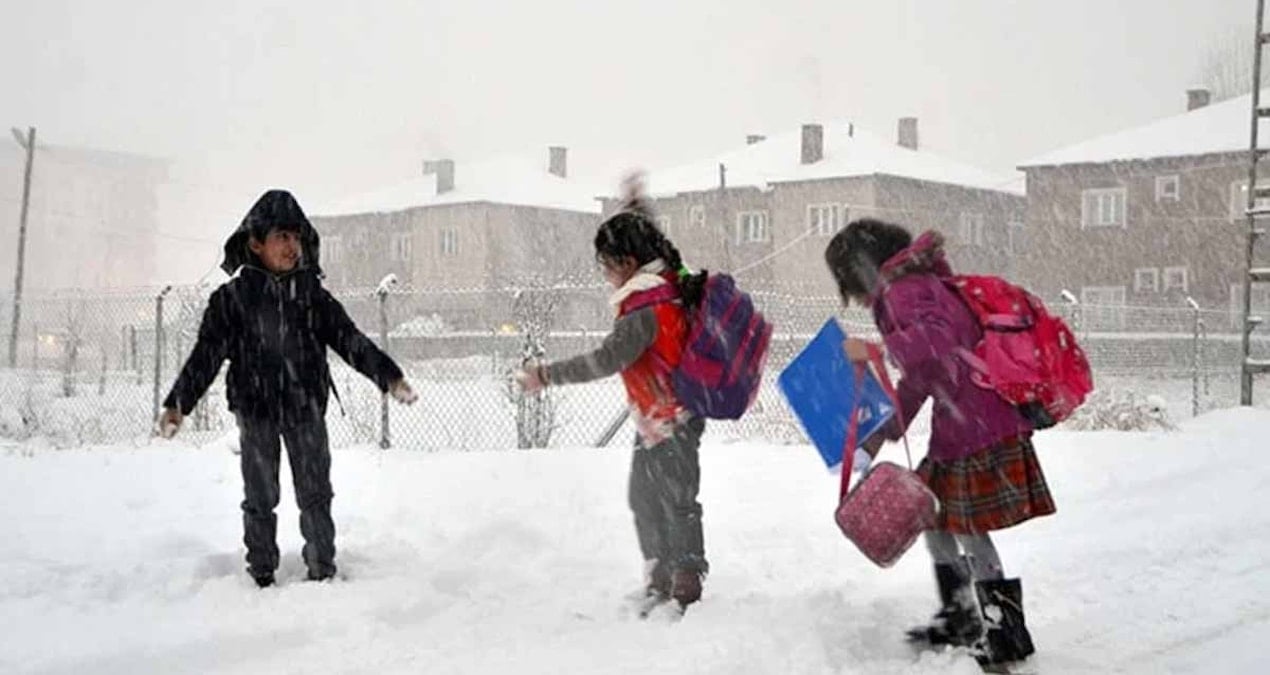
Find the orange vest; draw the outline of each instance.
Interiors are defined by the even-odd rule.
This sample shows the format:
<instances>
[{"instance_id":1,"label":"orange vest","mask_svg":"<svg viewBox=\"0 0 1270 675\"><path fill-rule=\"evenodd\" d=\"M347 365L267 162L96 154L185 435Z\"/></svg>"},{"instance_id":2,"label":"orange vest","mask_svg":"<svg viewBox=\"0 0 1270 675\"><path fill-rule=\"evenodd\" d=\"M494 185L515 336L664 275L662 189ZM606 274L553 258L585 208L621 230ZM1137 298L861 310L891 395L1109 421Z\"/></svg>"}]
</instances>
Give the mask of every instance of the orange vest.
<instances>
[{"instance_id":1,"label":"orange vest","mask_svg":"<svg viewBox=\"0 0 1270 675\"><path fill-rule=\"evenodd\" d=\"M657 423L674 422L684 408L674 394L671 373L680 363L688 332L686 315L678 297L672 300L659 300L650 306L657 320L657 332L653 343L633 364L621 372L629 402L639 416L650 422ZM620 305L619 318L643 307L649 307L649 295L666 295L663 286L631 294Z\"/></svg>"}]
</instances>

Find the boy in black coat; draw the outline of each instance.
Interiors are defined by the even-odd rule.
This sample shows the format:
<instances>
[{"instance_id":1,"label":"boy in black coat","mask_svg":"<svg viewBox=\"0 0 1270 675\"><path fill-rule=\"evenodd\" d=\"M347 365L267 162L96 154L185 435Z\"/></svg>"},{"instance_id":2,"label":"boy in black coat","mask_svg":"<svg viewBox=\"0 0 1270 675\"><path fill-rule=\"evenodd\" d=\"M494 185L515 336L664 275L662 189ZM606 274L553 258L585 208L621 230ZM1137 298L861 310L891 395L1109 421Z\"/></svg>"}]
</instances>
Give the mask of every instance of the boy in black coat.
<instances>
[{"instance_id":1,"label":"boy in black coat","mask_svg":"<svg viewBox=\"0 0 1270 675\"><path fill-rule=\"evenodd\" d=\"M397 365L355 326L340 303L322 287L319 263L319 237L291 193L273 189L261 196L225 245L222 268L233 277L211 295L200 326L198 340L166 400L159 422L159 433L170 439L213 381L225 359L231 361L226 378L228 406L238 419L245 498L242 504L248 572L260 587L272 585L279 560L274 509L279 501L280 439L285 442L291 467L304 540L303 557L311 580L325 580L335 574L334 524L331 517L330 455L325 420L326 405L332 385L326 358L327 346L399 402L409 404L418 399Z\"/></svg>"}]
</instances>

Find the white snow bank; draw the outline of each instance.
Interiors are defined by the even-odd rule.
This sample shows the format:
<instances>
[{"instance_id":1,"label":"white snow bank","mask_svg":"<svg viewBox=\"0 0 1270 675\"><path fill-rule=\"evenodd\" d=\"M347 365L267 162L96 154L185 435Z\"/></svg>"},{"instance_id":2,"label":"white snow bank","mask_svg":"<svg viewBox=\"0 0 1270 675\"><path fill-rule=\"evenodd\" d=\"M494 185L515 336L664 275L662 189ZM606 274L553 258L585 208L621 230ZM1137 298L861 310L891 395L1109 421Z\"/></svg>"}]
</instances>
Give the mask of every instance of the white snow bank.
<instances>
[{"instance_id":1,"label":"white snow bank","mask_svg":"<svg viewBox=\"0 0 1270 675\"><path fill-rule=\"evenodd\" d=\"M831 518L837 484L806 446L707 445L702 452L707 549L713 568L703 600L679 625L622 618L620 596L638 585L640 565L624 494L629 453L626 449L427 454L359 448L334 452L335 511L344 581L321 585L304 582L291 488L284 486L279 525L283 562L280 587L257 591L241 571L238 458L220 441L203 448L157 442L143 448L0 450L0 508L5 520L0 556L0 673L274 672L461 673L979 673L965 654L913 654L900 638L904 627L929 615L935 599L927 560L919 545L892 570L876 570L837 533ZM1037 443L1060 513L997 536L1008 572L1023 577L1028 619L1040 651L1029 672L1265 672L1270 609L1270 513L1262 504L1270 469L1263 440L1270 435L1270 412L1239 410L1207 414L1172 432L1047 432ZM889 446L886 456L902 462L902 451Z\"/></svg>"}]
</instances>

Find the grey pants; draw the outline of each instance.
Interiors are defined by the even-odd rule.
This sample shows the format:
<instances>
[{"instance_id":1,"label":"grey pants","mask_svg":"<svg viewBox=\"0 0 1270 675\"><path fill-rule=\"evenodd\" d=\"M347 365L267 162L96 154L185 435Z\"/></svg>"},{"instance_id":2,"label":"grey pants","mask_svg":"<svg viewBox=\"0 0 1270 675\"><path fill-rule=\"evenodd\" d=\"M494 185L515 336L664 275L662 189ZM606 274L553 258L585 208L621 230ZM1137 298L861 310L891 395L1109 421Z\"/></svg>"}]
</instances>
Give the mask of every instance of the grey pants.
<instances>
[{"instance_id":1,"label":"grey pants","mask_svg":"<svg viewBox=\"0 0 1270 675\"><path fill-rule=\"evenodd\" d=\"M655 560L664 573L681 568L705 573L709 569L704 554L702 523L702 505L697 501L700 479L698 450L705 423L700 419L694 419L677 427L672 437L647 448L638 437L633 454L628 493L629 504L633 514L641 552L646 562Z\"/></svg>"},{"instance_id":2,"label":"grey pants","mask_svg":"<svg viewBox=\"0 0 1270 675\"><path fill-rule=\"evenodd\" d=\"M316 418L306 424L284 428L271 421L250 419L240 416L238 420L241 446L241 467L245 497L242 504L246 558L249 573L255 576L271 573L278 567L279 553L276 541L277 520L274 511L280 499L279 477L281 442L285 442L300 514L300 529L305 542L302 554L311 577L329 577L335 573L335 529L330 510L333 493L330 480L330 456L327 432L324 419Z\"/></svg>"},{"instance_id":3,"label":"grey pants","mask_svg":"<svg viewBox=\"0 0 1270 675\"><path fill-rule=\"evenodd\" d=\"M924 533L925 541L935 564L956 564L963 554L970 564L972 574L975 580L987 580L1002 579L1004 574L1000 558L993 542L988 534L956 534L945 531L931 530Z\"/></svg>"}]
</instances>

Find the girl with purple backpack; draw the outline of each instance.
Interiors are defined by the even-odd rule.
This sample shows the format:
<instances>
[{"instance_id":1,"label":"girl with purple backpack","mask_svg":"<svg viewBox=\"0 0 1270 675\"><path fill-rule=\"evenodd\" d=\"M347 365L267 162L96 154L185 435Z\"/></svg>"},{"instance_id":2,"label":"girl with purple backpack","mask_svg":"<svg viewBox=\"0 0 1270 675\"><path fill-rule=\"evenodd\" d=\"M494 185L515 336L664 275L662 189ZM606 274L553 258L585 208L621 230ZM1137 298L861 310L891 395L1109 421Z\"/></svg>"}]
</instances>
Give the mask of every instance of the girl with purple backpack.
<instances>
[{"instance_id":1,"label":"girl with purple backpack","mask_svg":"<svg viewBox=\"0 0 1270 675\"><path fill-rule=\"evenodd\" d=\"M681 609L699 599L708 565L704 553L701 504L697 500L700 478L698 450L705 425L703 417L693 414L675 394L673 375L684 353L689 333L688 312L702 302L706 274L692 274L684 265L678 250L657 226L650 208L633 183L629 183L626 207L600 224L594 240L596 259L607 282L615 289L609 301L617 317L612 331L595 351L557 362L529 364L515 376L525 391L534 392L548 386L588 382L620 373L637 429L629 481L628 497L645 566L645 584L639 595L643 611L673 598Z\"/></svg>"},{"instance_id":2,"label":"girl with purple backpack","mask_svg":"<svg viewBox=\"0 0 1270 675\"><path fill-rule=\"evenodd\" d=\"M903 373L896 390L902 415L867 441L863 461L870 461L884 440L898 440L905 431L898 420L912 420L927 398L933 399L929 453L916 470L942 503L936 528L926 532L926 542L933 559L941 608L929 625L909 630L909 638L922 643L969 646L982 664L1020 661L1035 651L1024 621L1020 579L1008 579L989 533L1056 511L1031 440L1033 424L995 391L972 382L970 366L956 355L972 348L984 337L978 319L945 280L953 274L944 256L942 236L932 230L915 240L904 227L864 218L851 223L831 240L824 255L844 302L853 301L871 309L889 357ZM851 361L869 362L869 344L849 337L843 347Z\"/></svg>"}]
</instances>

